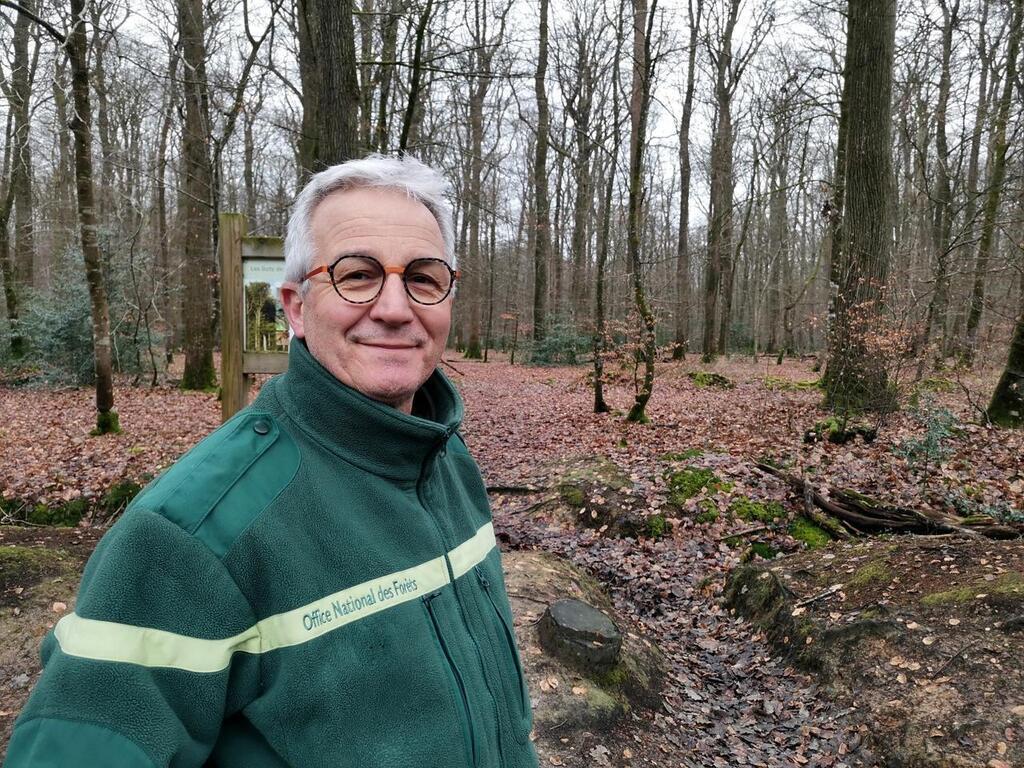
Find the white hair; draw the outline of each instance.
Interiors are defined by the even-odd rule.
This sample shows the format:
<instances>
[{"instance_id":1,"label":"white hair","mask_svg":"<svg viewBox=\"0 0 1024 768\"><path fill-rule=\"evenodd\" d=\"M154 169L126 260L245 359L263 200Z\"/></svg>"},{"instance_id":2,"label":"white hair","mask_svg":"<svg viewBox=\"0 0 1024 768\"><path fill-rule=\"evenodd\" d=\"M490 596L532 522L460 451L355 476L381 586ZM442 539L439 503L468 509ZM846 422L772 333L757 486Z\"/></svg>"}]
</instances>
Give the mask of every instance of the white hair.
<instances>
[{"instance_id":1,"label":"white hair","mask_svg":"<svg viewBox=\"0 0 1024 768\"><path fill-rule=\"evenodd\" d=\"M364 158L337 164L314 175L297 196L288 222L284 248L285 258L285 280L301 284L305 275L312 269L316 257L311 236L311 219L316 208L327 196L336 191L364 187L396 190L404 193L426 207L434 217L439 227L447 260L454 270L456 264L452 210L446 196L451 192L451 185L439 172L410 156L390 157L375 153Z\"/></svg>"}]
</instances>

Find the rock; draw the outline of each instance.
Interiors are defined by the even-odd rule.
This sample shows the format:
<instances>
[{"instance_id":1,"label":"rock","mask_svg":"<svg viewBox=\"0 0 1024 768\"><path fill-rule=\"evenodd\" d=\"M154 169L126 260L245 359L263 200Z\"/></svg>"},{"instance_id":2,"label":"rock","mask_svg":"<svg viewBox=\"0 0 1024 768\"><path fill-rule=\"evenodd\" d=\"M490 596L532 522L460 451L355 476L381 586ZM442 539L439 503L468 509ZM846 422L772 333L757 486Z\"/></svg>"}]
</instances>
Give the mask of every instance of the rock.
<instances>
[{"instance_id":1,"label":"rock","mask_svg":"<svg viewBox=\"0 0 1024 768\"><path fill-rule=\"evenodd\" d=\"M599 610L581 600L570 598L559 600L548 607L540 622L539 629L541 644L547 651L587 673L599 675L611 669L617 662L622 642L622 635L610 618Z\"/></svg>"}]
</instances>

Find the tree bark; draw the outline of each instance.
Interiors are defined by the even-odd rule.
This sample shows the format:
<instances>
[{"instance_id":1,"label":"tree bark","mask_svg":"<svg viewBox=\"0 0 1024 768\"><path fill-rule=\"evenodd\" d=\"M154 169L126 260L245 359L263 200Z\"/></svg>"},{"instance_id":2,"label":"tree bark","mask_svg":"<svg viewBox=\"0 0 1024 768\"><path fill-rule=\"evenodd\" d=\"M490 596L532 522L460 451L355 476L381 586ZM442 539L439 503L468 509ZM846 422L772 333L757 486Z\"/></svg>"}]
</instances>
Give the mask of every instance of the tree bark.
<instances>
[{"instance_id":1,"label":"tree bark","mask_svg":"<svg viewBox=\"0 0 1024 768\"><path fill-rule=\"evenodd\" d=\"M354 13L354 0L306 0L317 4L318 37L317 60L317 104L331 107L317 110L317 147L316 166L317 170L360 156L365 149L359 145L358 132L360 94L357 70L353 17Z\"/></svg>"},{"instance_id":2,"label":"tree bark","mask_svg":"<svg viewBox=\"0 0 1024 768\"><path fill-rule=\"evenodd\" d=\"M845 170L841 252L836 310L825 380L827 399L831 406L842 412L870 409L885 410L893 406L885 364L869 337L878 331L892 247L892 213L893 185L891 159L891 99L895 30L895 0L850 0L845 86L841 120L846 118Z\"/></svg>"},{"instance_id":3,"label":"tree bark","mask_svg":"<svg viewBox=\"0 0 1024 768\"><path fill-rule=\"evenodd\" d=\"M299 163L297 185L301 187L313 173L319 170L318 149L319 95L321 91L321 80L319 64L319 25L317 10L320 0L296 0L298 59L302 98L302 114L301 131L298 141L298 159Z\"/></svg>"},{"instance_id":4,"label":"tree bark","mask_svg":"<svg viewBox=\"0 0 1024 768\"><path fill-rule=\"evenodd\" d=\"M657 0L652 0L650 10L646 0L632 0L634 13L633 24L633 59L630 107L630 169L627 232L627 251L632 277L635 303L641 326L642 353L644 357L644 376L636 392L634 403L627 415L627 420L642 423L649 422L645 410L653 391L656 347L654 315L649 307L643 282L640 237L644 199L643 151L646 140L646 128L650 98L651 81L653 73L650 52L650 39Z\"/></svg>"},{"instance_id":5,"label":"tree bark","mask_svg":"<svg viewBox=\"0 0 1024 768\"><path fill-rule=\"evenodd\" d=\"M959 20L959 0L954 0L951 8L946 0L938 0L943 17L941 59L938 98L935 115L936 137L935 180L934 205L932 217L932 239L935 261L935 288L928 306L920 347L921 361L918 371L918 379L923 373L924 357L928 352L934 325L941 325L941 344L938 356L940 360L946 344L946 312L948 304L949 283L948 266L953 217L950 163L946 125L951 84L950 66L953 46L953 35Z\"/></svg>"},{"instance_id":6,"label":"tree bark","mask_svg":"<svg viewBox=\"0 0 1024 768\"><path fill-rule=\"evenodd\" d=\"M425 6L419 17L416 29L408 98L403 120L402 129L399 144L399 152L403 153L413 146L412 136L418 104L422 74L423 47L433 7L433 0L426 0Z\"/></svg>"},{"instance_id":7,"label":"tree bark","mask_svg":"<svg viewBox=\"0 0 1024 768\"><path fill-rule=\"evenodd\" d=\"M727 7L728 14L714 53L715 79L714 89L716 114L711 146L708 239L708 259L705 283L705 320L703 336L702 354L704 361L711 361L718 353L724 353L729 330L725 307L725 294L732 288L733 186L733 130L731 108L731 100L735 86L731 76L733 63L732 39L737 20L739 0L730 0Z\"/></svg>"},{"instance_id":8,"label":"tree bark","mask_svg":"<svg viewBox=\"0 0 1024 768\"><path fill-rule=\"evenodd\" d=\"M1022 31L1022 7L1024 0L1014 0L1007 44L1007 54L1002 90L992 128L992 157L982 217L981 229L975 266L975 274L967 325L967 340L964 352L965 363L973 363L985 297L985 280L994 247L996 231L996 222L1006 174L1006 161L1009 144L1006 133L1017 75L1017 60L1020 50Z\"/></svg>"},{"instance_id":9,"label":"tree bark","mask_svg":"<svg viewBox=\"0 0 1024 768\"><path fill-rule=\"evenodd\" d=\"M90 296L96 379L97 434L120 431L117 413L113 409L114 404L109 309L103 270L103 262L98 242L92 159L90 87L87 53L88 44L85 28L85 0L70 0L72 30L67 39L67 49L71 66L74 109L70 125L74 137L76 190L82 249L88 287Z\"/></svg>"},{"instance_id":10,"label":"tree bark","mask_svg":"<svg viewBox=\"0 0 1024 768\"><path fill-rule=\"evenodd\" d=\"M680 195L679 228L676 255L676 295L675 332L673 348L673 359L683 359L688 348L690 300L689 200L692 171L690 157L689 136L695 90L696 56L703 0L697 0L695 9L691 0L688 4L689 33L687 75L679 134Z\"/></svg>"},{"instance_id":11,"label":"tree bark","mask_svg":"<svg viewBox=\"0 0 1024 768\"><path fill-rule=\"evenodd\" d=\"M33 68L30 61L29 48L31 22L27 13L18 13L15 20L12 46L13 56L9 96L13 118L13 151L10 183L14 193L14 290L18 295L26 288L34 287L35 280L34 267L35 251L34 206L32 185L33 173L33 163L30 130L30 105L33 82ZM35 0L19 0L20 7L32 14L35 10Z\"/></svg>"},{"instance_id":12,"label":"tree bark","mask_svg":"<svg viewBox=\"0 0 1024 768\"><path fill-rule=\"evenodd\" d=\"M178 24L183 65L182 74L185 120L182 130L182 192L179 204L183 228L185 367L181 387L188 389L204 389L214 386L216 379L213 360L214 329L213 324L213 283L217 275L212 242L213 223L212 218L213 172L209 146L211 137L205 59L203 0L178 0Z\"/></svg>"},{"instance_id":13,"label":"tree bark","mask_svg":"<svg viewBox=\"0 0 1024 768\"><path fill-rule=\"evenodd\" d=\"M535 236L534 240L533 339L535 346L545 339L546 324L547 265L550 254L550 222L547 174L548 135L550 118L545 82L546 78L548 51L548 0L540 0L540 36L537 67L535 73L534 84L538 113L537 134L535 146L534 177L534 217Z\"/></svg>"}]
</instances>

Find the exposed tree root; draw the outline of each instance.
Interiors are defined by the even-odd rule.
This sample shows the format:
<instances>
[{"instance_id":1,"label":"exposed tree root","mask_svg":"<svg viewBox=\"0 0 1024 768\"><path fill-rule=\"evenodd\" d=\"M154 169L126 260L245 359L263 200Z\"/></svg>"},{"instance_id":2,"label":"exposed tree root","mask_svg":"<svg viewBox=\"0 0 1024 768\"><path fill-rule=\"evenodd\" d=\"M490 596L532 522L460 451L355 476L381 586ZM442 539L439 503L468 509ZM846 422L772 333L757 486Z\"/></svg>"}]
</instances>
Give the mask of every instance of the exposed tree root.
<instances>
[{"instance_id":1,"label":"exposed tree root","mask_svg":"<svg viewBox=\"0 0 1024 768\"><path fill-rule=\"evenodd\" d=\"M974 516L965 518L936 511L922 512L909 508L889 505L850 489L817 489L805 479L764 463L754 463L757 468L784 481L805 499L805 515L840 539L847 531L859 535L886 532L910 533L928 535L956 533L973 537L986 537L996 539L1011 539L1024 536L1024 524L1004 524L989 516ZM821 509L828 517L816 511Z\"/></svg>"}]
</instances>

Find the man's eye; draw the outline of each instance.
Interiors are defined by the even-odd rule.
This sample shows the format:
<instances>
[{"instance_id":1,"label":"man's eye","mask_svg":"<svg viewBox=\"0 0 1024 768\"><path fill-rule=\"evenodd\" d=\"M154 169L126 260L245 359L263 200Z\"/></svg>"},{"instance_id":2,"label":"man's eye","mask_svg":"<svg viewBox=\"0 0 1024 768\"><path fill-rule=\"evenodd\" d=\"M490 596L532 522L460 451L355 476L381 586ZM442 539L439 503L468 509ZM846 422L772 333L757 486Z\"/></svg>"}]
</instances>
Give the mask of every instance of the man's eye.
<instances>
[{"instance_id":1,"label":"man's eye","mask_svg":"<svg viewBox=\"0 0 1024 768\"><path fill-rule=\"evenodd\" d=\"M408 276L408 281L419 285L430 286L438 286L439 282L433 277L426 274L415 273Z\"/></svg>"},{"instance_id":2,"label":"man's eye","mask_svg":"<svg viewBox=\"0 0 1024 768\"><path fill-rule=\"evenodd\" d=\"M340 276L340 279L350 282L370 280L374 279L371 273L364 271L356 271L354 272L348 272Z\"/></svg>"}]
</instances>

